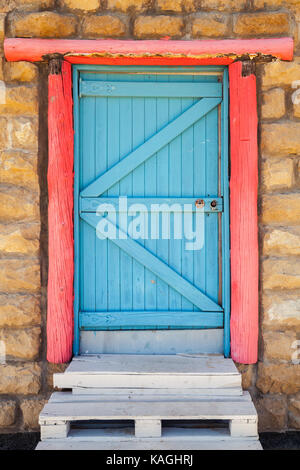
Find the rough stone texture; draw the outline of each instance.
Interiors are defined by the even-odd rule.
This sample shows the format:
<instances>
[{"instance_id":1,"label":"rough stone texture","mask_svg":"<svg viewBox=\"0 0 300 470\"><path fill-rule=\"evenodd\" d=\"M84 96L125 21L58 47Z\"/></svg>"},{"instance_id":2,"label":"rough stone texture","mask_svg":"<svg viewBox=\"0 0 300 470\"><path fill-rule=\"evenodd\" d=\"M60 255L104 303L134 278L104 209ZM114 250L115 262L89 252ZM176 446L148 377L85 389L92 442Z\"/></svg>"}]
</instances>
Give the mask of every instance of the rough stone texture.
<instances>
[{"instance_id":1,"label":"rough stone texture","mask_svg":"<svg viewBox=\"0 0 300 470\"><path fill-rule=\"evenodd\" d=\"M36 87L18 86L20 87L6 87L5 99L5 103L0 103L0 114L11 115L9 114L27 116L36 115L38 111L38 106L37 91Z\"/></svg>"},{"instance_id":2,"label":"rough stone texture","mask_svg":"<svg viewBox=\"0 0 300 470\"><path fill-rule=\"evenodd\" d=\"M182 36L184 25L182 18L176 17L160 15L158 16L141 16L136 19L134 26L134 34L138 39L147 38L158 38L166 36L171 37L178 37Z\"/></svg>"},{"instance_id":3,"label":"rough stone texture","mask_svg":"<svg viewBox=\"0 0 300 470\"><path fill-rule=\"evenodd\" d=\"M3 40L5 32L5 14L0 14L0 40Z\"/></svg>"},{"instance_id":4,"label":"rough stone texture","mask_svg":"<svg viewBox=\"0 0 300 470\"><path fill-rule=\"evenodd\" d=\"M92 38L111 37L121 37L125 35L126 27L122 21L117 17L109 15L104 16L88 16L84 18L82 25L82 33L84 37Z\"/></svg>"},{"instance_id":5,"label":"rough stone texture","mask_svg":"<svg viewBox=\"0 0 300 470\"><path fill-rule=\"evenodd\" d=\"M39 428L38 418L41 411L47 401L46 399L25 399L21 401L20 407L22 412L23 420L23 426L24 430L33 430Z\"/></svg>"},{"instance_id":6,"label":"rough stone texture","mask_svg":"<svg viewBox=\"0 0 300 470\"><path fill-rule=\"evenodd\" d=\"M0 151L0 183L9 184L23 187L35 192L39 193L39 186L37 170L37 156L38 155L22 151Z\"/></svg>"},{"instance_id":7,"label":"rough stone texture","mask_svg":"<svg viewBox=\"0 0 300 470\"><path fill-rule=\"evenodd\" d=\"M298 393L295 397L291 397L288 401L288 420L289 428L296 429L300 429L300 393Z\"/></svg>"},{"instance_id":8,"label":"rough stone texture","mask_svg":"<svg viewBox=\"0 0 300 470\"><path fill-rule=\"evenodd\" d=\"M294 103L293 107L293 111L294 115L296 118L300 118L300 103L296 102L298 103ZM299 94L298 97L299 99Z\"/></svg>"},{"instance_id":9,"label":"rough stone texture","mask_svg":"<svg viewBox=\"0 0 300 470\"><path fill-rule=\"evenodd\" d=\"M138 12L146 10L151 4L151 0L107 0L107 8L110 10L115 10L123 12L134 11Z\"/></svg>"},{"instance_id":10,"label":"rough stone texture","mask_svg":"<svg viewBox=\"0 0 300 470\"><path fill-rule=\"evenodd\" d=\"M17 187L5 190L0 188L0 222L5 221L19 221L25 219L29 221L38 221L39 219L38 197L32 193L30 193L26 190Z\"/></svg>"},{"instance_id":11,"label":"rough stone texture","mask_svg":"<svg viewBox=\"0 0 300 470\"><path fill-rule=\"evenodd\" d=\"M39 325L41 320L40 307L40 301L39 297L34 295L12 294L0 294L0 327L26 327L34 325Z\"/></svg>"},{"instance_id":12,"label":"rough stone texture","mask_svg":"<svg viewBox=\"0 0 300 470\"><path fill-rule=\"evenodd\" d=\"M32 394L38 394L40 390L41 384L41 368L39 364L27 362L22 364L17 365L5 364L0 364L0 394L21 394L25 395Z\"/></svg>"},{"instance_id":13,"label":"rough stone texture","mask_svg":"<svg viewBox=\"0 0 300 470\"><path fill-rule=\"evenodd\" d=\"M262 204L262 215L261 219L264 224L292 225L299 225L300 209L300 194L296 193L291 193L289 194L271 195L267 195L263 197Z\"/></svg>"},{"instance_id":14,"label":"rough stone texture","mask_svg":"<svg viewBox=\"0 0 300 470\"><path fill-rule=\"evenodd\" d=\"M269 331L273 329L288 331L288 329L292 329L295 331L300 331L300 291L282 292L265 291L262 298L263 322L263 328Z\"/></svg>"},{"instance_id":15,"label":"rough stone texture","mask_svg":"<svg viewBox=\"0 0 300 470\"><path fill-rule=\"evenodd\" d=\"M287 401L285 396L280 395L275 397L271 396L265 396L255 399L255 405L259 415L258 428L259 426L259 432L274 431L278 431L284 429L286 425L287 417Z\"/></svg>"},{"instance_id":16,"label":"rough stone texture","mask_svg":"<svg viewBox=\"0 0 300 470\"><path fill-rule=\"evenodd\" d=\"M247 5L247 0L202 0L201 3L201 9L225 11L240 11L245 9Z\"/></svg>"},{"instance_id":17,"label":"rough stone texture","mask_svg":"<svg viewBox=\"0 0 300 470\"><path fill-rule=\"evenodd\" d=\"M11 32L12 36L17 37L34 37L57 38L69 37L76 34L77 20L76 16L66 15L61 15L55 12L45 11L46 12L31 13L25 14L19 13L14 16L10 24Z\"/></svg>"},{"instance_id":18,"label":"rough stone texture","mask_svg":"<svg viewBox=\"0 0 300 470\"><path fill-rule=\"evenodd\" d=\"M88 11L95 11L99 8L101 4L101 0L59 0L59 3L62 8L66 8L71 10Z\"/></svg>"},{"instance_id":19,"label":"rough stone texture","mask_svg":"<svg viewBox=\"0 0 300 470\"><path fill-rule=\"evenodd\" d=\"M280 119L285 113L285 93L283 89L279 88L275 88L268 91L263 94L262 115L262 119Z\"/></svg>"},{"instance_id":20,"label":"rough stone texture","mask_svg":"<svg viewBox=\"0 0 300 470\"><path fill-rule=\"evenodd\" d=\"M37 150L38 146L38 138L37 140L38 132L38 123L36 119L20 118L10 118L7 124L7 136L11 144L12 148L30 150Z\"/></svg>"},{"instance_id":21,"label":"rough stone texture","mask_svg":"<svg viewBox=\"0 0 300 470\"><path fill-rule=\"evenodd\" d=\"M295 180L294 169L294 163L293 159L275 159L271 159L264 160L262 164L262 170L261 174L262 182L266 189L266 190L270 190L290 188L294 185Z\"/></svg>"},{"instance_id":22,"label":"rough stone texture","mask_svg":"<svg viewBox=\"0 0 300 470\"><path fill-rule=\"evenodd\" d=\"M300 230L298 227L294 228L285 228L278 228L270 229L264 234L263 239L263 254L270 255L296 255L300 256Z\"/></svg>"},{"instance_id":23,"label":"rough stone texture","mask_svg":"<svg viewBox=\"0 0 300 470\"><path fill-rule=\"evenodd\" d=\"M0 427L5 427L13 425L15 421L16 409L16 404L14 401L8 400L0 400Z\"/></svg>"},{"instance_id":24,"label":"rough stone texture","mask_svg":"<svg viewBox=\"0 0 300 470\"><path fill-rule=\"evenodd\" d=\"M192 24L192 33L193 37L197 38L204 37L220 37L228 35L230 24L230 17L219 14L215 14L207 13L208 14L203 14L195 19Z\"/></svg>"},{"instance_id":25,"label":"rough stone texture","mask_svg":"<svg viewBox=\"0 0 300 470\"><path fill-rule=\"evenodd\" d=\"M0 253L12 254L33 255L38 255L39 251L39 243L40 225L37 223L33 224L8 225L0 224Z\"/></svg>"},{"instance_id":26,"label":"rough stone texture","mask_svg":"<svg viewBox=\"0 0 300 470\"><path fill-rule=\"evenodd\" d=\"M5 81L10 82L18 81L23 82L31 82L35 81L38 75L38 69L36 65L29 62L22 61L18 62L5 62L4 67L4 71Z\"/></svg>"},{"instance_id":27,"label":"rough stone texture","mask_svg":"<svg viewBox=\"0 0 300 470\"><path fill-rule=\"evenodd\" d=\"M40 286L40 266L38 262L30 259L26 260L20 259L16 260L10 259L0 259L0 291L6 293L4 292L18 293L30 291L31 292L39 292Z\"/></svg>"},{"instance_id":28,"label":"rough stone texture","mask_svg":"<svg viewBox=\"0 0 300 470\"><path fill-rule=\"evenodd\" d=\"M263 87L277 87L281 85L286 85L290 87L293 81L299 80L300 72L300 57L295 57L293 61L289 62L277 60L273 62L267 63L264 67L264 73L262 79L262 83Z\"/></svg>"},{"instance_id":29,"label":"rough stone texture","mask_svg":"<svg viewBox=\"0 0 300 470\"><path fill-rule=\"evenodd\" d=\"M262 280L264 289L295 289L300 288L300 266L298 262L293 258L279 259L275 259L271 258L264 261L262 268Z\"/></svg>"},{"instance_id":30,"label":"rough stone texture","mask_svg":"<svg viewBox=\"0 0 300 470\"><path fill-rule=\"evenodd\" d=\"M277 156L296 155L300 155L300 123L288 121L278 123L266 124L262 124L261 149L263 154Z\"/></svg>"},{"instance_id":31,"label":"rough stone texture","mask_svg":"<svg viewBox=\"0 0 300 470\"><path fill-rule=\"evenodd\" d=\"M256 372L256 365L239 364L237 363L235 364L242 376L242 386L243 390L248 390L254 385L254 381Z\"/></svg>"},{"instance_id":32,"label":"rough stone texture","mask_svg":"<svg viewBox=\"0 0 300 470\"><path fill-rule=\"evenodd\" d=\"M157 0L157 6L158 10L164 11L175 12L192 12L196 10L193 0Z\"/></svg>"},{"instance_id":33,"label":"rough stone texture","mask_svg":"<svg viewBox=\"0 0 300 470\"><path fill-rule=\"evenodd\" d=\"M289 23L289 16L285 13L277 13L265 13L243 14L237 16L234 26L234 33L239 36L243 36L250 37L257 36L262 34L265 36L269 35L284 34L288 34L290 26Z\"/></svg>"},{"instance_id":34,"label":"rough stone texture","mask_svg":"<svg viewBox=\"0 0 300 470\"><path fill-rule=\"evenodd\" d=\"M13 10L16 8L21 8L24 10L35 10L41 8L51 8L55 6L55 0L1 0L0 7L0 11L3 12L8 12Z\"/></svg>"},{"instance_id":35,"label":"rough stone texture","mask_svg":"<svg viewBox=\"0 0 300 470\"><path fill-rule=\"evenodd\" d=\"M262 335L263 339L263 360L270 361L286 362L285 361L291 362L294 351L293 347L296 343L294 342L297 341L297 336L295 331L286 331L282 332L278 331L270 331L266 332L264 330Z\"/></svg>"},{"instance_id":36,"label":"rough stone texture","mask_svg":"<svg viewBox=\"0 0 300 470\"><path fill-rule=\"evenodd\" d=\"M40 345L40 335L41 331L39 327L32 328L18 330L12 329L0 329L0 341L3 341L5 345L6 356L11 359L22 359L33 360L37 358L39 353Z\"/></svg>"},{"instance_id":37,"label":"rough stone texture","mask_svg":"<svg viewBox=\"0 0 300 470\"><path fill-rule=\"evenodd\" d=\"M281 393L289 395L294 394L298 392L300 387L300 364L274 364L258 362L258 378L256 382L257 388L264 394L270 393L271 394Z\"/></svg>"}]
</instances>

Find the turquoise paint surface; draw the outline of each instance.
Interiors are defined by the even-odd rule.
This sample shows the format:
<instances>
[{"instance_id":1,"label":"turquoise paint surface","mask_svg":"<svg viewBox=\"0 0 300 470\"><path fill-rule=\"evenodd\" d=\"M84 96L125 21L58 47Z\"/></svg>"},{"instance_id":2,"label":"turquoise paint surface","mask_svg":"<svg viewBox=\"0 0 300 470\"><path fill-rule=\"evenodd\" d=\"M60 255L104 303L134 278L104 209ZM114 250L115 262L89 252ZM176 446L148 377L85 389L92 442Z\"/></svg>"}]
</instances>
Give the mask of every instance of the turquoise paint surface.
<instances>
[{"instance_id":1,"label":"turquoise paint surface","mask_svg":"<svg viewBox=\"0 0 300 470\"><path fill-rule=\"evenodd\" d=\"M79 329L99 330L114 329L216 328L225 326L224 339L225 356L229 354L229 248L227 88L227 72L225 68L222 87L217 75L209 75L212 71L223 71L222 67L180 68L175 75L166 73L173 68L148 67L146 73L131 74L126 72L146 72L144 67L74 66L75 182L74 186L75 208L74 218L75 258L75 326L74 349L78 353L79 341ZM119 196L126 196L148 206L160 199L182 202L204 199L206 204L202 219L203 245L199 250L186 250L186 239L173 239L172 226L175 215L171 213L171 239L163 239L160 233L157 239L115 240L98 238L95 228L100 217L93 209L101 200L117 202ZM214 212L207 203L215 198L219 209ZM116 226L124 231L116 202L118 220ZM197 72L201 71L208 75L190 75L186 71ZM195 226L195 208L191 218Z\"/></svg>"}]
</instances>

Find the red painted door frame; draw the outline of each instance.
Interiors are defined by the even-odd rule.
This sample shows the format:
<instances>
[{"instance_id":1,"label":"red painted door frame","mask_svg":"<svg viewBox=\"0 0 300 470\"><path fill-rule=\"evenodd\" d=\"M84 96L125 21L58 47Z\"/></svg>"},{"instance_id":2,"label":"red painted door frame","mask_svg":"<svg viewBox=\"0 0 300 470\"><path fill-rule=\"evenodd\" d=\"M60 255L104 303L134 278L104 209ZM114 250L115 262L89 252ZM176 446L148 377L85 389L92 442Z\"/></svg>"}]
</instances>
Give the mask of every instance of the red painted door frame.
<instances>
[{"instance_id":1,"label":"red painted door frame","mask_svg":"<svg viewBox=\"0 0 300 470\"><path fill-rule=\"evenodd\" d=\"M48 217L49 223L49 266L48 289L47 344L47 358L49 362L60 363L69 361L72 356L73 326L73 277L74 271L73 248L73 157L72 92L71 63L131 65L228 65L230 90L230 164L231 168L230 193L231 293L231 356L236 362L249 364L257 362L258 328L258 244L257 193L258 171L256 78L251 65L256 56L285 60L293 60L293 42L292 38L240 40L180 41L76 40L17 39L5 39L4 46L6 60L24 60L35 61L50 60L48 110L49 154L48 177L49 201ZM248 61L242 63L246 54Z\"/></svg>"}]
</instances>

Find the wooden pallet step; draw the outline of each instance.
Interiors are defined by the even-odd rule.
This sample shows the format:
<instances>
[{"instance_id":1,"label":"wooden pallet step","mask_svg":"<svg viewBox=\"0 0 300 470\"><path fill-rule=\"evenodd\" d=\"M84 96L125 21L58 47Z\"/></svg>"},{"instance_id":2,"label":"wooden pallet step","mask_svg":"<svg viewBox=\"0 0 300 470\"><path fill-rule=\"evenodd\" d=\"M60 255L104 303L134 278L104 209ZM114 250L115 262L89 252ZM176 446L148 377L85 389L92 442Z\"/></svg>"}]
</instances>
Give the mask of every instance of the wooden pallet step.
<instances>
[{"instance_id":1,"label":"wooden pallet step","mask_svg":"<svg viewBox=\"0 0 300 470\"><path fill-rule=\"evenodd\" d=\"M244 392L243 396L229 399L229 397L208 397L195 400L167 400L163 401L151 400L142 401L100 400L92 396L75 396L70 392L59 392L53 394L41 413L39 418L42 439L67 437L69 432L71 422L85 421L130 420L135 421L135 431L136 437L157 437L161 436L162 420L218 420L227 421L231 424L229 428L232 436L257 436L257 414L248 392Z\"/></svg>"},{"instance_id":2,"label":"wooden pallet step","mask_svg":"<svg viewBox=\"0 0 300 470\"><path fill-rule=\"evenodd\" d=\"M199 394L203 389L205 392L216 389L222 394L241 394L241 376L231 359L225 359L221 356L185 355L117 355L106 355L85 356L75 357L64 373L54 374L54 385L59 388L76 389L76 393L83 389L97 389L108 388L119 388L188 389L198 389Z\"/></svg>"},{"instance_id":3,"label":"wooden pallet step","mask_svg":"<svg viewBox=\"0 0 300 470\"><path fill-rule=\"evenodd\" d=\"M233 438L227 429L185 429L173 427L164 429L161 437L143 438L138 438L133 435L133 431L129 428L117 429L72 429L66 439L50 439L40 442L37 447L37 450L154 450L238 450L262 450L261 445L256 437L250 438Z\"/></svg>"}]
</instances>

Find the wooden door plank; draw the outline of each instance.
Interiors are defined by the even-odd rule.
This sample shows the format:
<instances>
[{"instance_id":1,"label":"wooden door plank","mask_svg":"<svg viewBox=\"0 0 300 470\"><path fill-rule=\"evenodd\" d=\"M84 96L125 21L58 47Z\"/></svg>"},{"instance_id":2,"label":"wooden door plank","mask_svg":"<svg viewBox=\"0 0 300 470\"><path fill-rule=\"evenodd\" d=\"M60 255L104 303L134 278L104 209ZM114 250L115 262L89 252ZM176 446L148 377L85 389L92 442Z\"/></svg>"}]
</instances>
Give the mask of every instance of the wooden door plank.
<instances>
[{"instance_id":1,"label":"wooden door plank","mask_svg":"<svg viewBox=\"0 0 300 470\"><path fill-rule=\"evenodd\" d=\"M79 317L79 327L84 330L106 330L119 328L124 329L168 329L172 324L172 328L193 328L197 329L204 328L223 328L223 312L212 312L174 311L169 311L163 312L155 310L151 311L110 311L80 312Z\"/></svg>"},{"instance_id":2,"label":"wooden door plank","mask_svg":"<svg viewBox=\"0 0 300 470\"><path fill-rule=\"evenodd\" d=\"M111 241L150 270L178 292L185 297L202 310L209 311L222 311L222 308L199 290L195 288L192 284L184 279L180 275L134 240L128 237L128 235L119 229L119 238L112 238ZM100 232L103 237L107 237L107 233L103 230L98 225L100 219L97 215L89 213L82 213L82 219L84 220L90 225Z\"/></svg>"},{"instance_id":3,"label":"wooden door plank","mask_svg":"<svg viewBox=\"0 0 300 470\"><path fill-rule=\"evenodd\" d=\"M81 192L81 197L97 197L114 184L148 159L148 158L170 142L186 129L201 118L221 102L221 98L203 98L167 125L117 164L115 165L89 185Z\"/></svg>"},{"instance_id":4,"label":"wooden door plank","mask_svg":"<svg viewBox=\"0 0 300 470\"><path fill-rule=\"evenodd\" d=\"M199 98L203 97L207 98L222 97L222 83L189 83L188 86L182 86L182 82L178 82L177 76L175 76L175 83L166 83L150 81L151 82L144 82L132 81L128 82L124 81L109 81L81 80L79 85L80 97L89 96L127 97L152 97L156 98L167 97L192 97Z\"/></svg>"}]
</instances>

